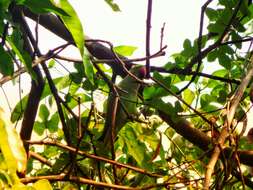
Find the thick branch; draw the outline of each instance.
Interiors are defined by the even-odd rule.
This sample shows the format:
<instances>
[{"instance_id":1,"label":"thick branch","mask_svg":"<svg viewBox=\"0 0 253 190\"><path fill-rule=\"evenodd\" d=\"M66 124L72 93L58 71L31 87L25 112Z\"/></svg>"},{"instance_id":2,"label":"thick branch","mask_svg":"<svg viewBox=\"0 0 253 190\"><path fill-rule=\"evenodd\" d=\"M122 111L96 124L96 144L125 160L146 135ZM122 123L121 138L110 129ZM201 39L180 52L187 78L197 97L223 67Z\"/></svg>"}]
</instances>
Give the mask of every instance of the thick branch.
<instances>
[{"instance_id":1,"label":"thick branch","mask_svg":"<svg viewBox=\"0 0 253 190\"><path fill-rule=\"evenodd\" d=\"M36 75L36 80L32 79L31 89L29 94L28 99L27 105L24 105L25 108L24 115L21 127L20 134L22 140L30 140L32 133L33 127L39 104L40 100L43 90L44 86L44 82L41 71L40 70L38 66L33 66L33 70ZM32 58L33 56L33 51L29 41L22 24L22 16L19 10L15 8L13 9L12 10L12 14L15 21L20 24L23 33L24 45L24 49L29 53ZM27 144L26 143L25 147L27 154L29 149L29 145Z\"/></svg>"}]
</instances>

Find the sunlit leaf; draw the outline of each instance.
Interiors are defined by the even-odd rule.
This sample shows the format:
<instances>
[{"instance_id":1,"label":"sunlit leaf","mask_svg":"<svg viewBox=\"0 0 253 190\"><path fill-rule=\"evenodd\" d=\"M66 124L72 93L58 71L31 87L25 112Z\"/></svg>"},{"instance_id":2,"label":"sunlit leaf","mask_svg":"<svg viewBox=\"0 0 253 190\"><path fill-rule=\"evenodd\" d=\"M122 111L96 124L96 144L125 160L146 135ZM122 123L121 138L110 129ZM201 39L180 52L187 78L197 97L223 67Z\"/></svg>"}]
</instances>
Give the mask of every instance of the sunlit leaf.
<instances>
[{"instance_id":1,"label":"sunlit leaf","mask_svg":"<svg viewBox=\"0 0 253 190\"><path fill-rule=\"evenodd\" d=\"M195 96L194 92L189 89L186 89L183 93L183 97L185 101L188 105L191 105L195 97ZM183 107L185 109L189 108L184 104Z\"/></svg>"},{"instance_id":2,"label":"sunlit leaf","mask_svg":"<svg viewBox=\"0 0 253 190\"><path fill-rule=\"evenodd\" d=\"M40 104L39 115L42 120L43 121L47 121L50 114L50 113L46 105L44 104L42 104L41 106Z\"/></svg>"},{"instance_id":3,"label":"sunlit leaf","mask_svg":"<svg viewBox=\"0 0 253 190\"><path fill-rule=\"evenodd\" d=\"M24 147L22 142L15 128L13 128L6 119L8 117L4 116L3 109L2 111L0 107L0 137L1 135L0 142L0 148L8 167L11 171L15 171L24 172L26 169L26 165L27 159Z\"/></svg>"},{"instance_id":4,"label":"sunlit leaf","mask_svg":"<svg viewBox=\"0 0 253 190\"><path fill-rule=\"evenodd\" d=\"M40 179L42 180L39 180L33 184L33 187L37 190L43 190L41 189L46 190L53 190L53 189L51 185L48 180L44 179Z\"/></svg>"},{"instance_id":5,"label":"sunlit leaf","mask_svg":"<svg viewBox=\"0 0 253 190\"><path fill-rule=\"evenodd\" d=\"M86 76L93 85L94 83L94 77L93 66L90 60L89 55L89 54L86 48L84 48L83 57L83 62L85 69L85 74Z\"/></svg>"},{"instance_id":6,"label":"sunlit leaf","mask_svg":"<svg viewBox=\"0 0 253 190\"><path fill-rule=\"evenodd\" d=\"M127 149L127 153L131 155L136 161L138 164L139 165L143 167L148 168L148 164L147 161L151 159L149 158L148 158L145 150L146 148L144 143L140 142L136 136L135 132L134 132L132 128L133 127L127 126L131 124L127 124L122 130L120 134L123 139L124 139ZM149 169L151 169L150 167Z\"/></svg>"},{"instance_id":7,"label":"sunlit leaf","mask_svg":"<svg viewBox=\"0 0 253 190\"><path fill-rule=\"evenodd\" d=\"M50 132L52 133L57 132L58 128L59 118L58 112L54 114L53 114L49 121L47 123L47 127L49 131Z\"/></svg>"},{"instance_id":8,"label":"sunlit leaf","mask_svg":"<svg viewBox=\"0 0 253 190\"><path fill-rule=\"evenodd\" d=\"M119 54L125 56L131 56L137 48L138 47L132 46L127 46L121 45L123 46L118 46L114 47L114 51Z\"/></svg>"},{"instance_id":9,"label":"sunlit leaf","mask_svg":"<svg viewBox=\"0 0 253 190\"><path fill-rule=\"evenodd\" d=\"M85 72L86 76L91 82L92 83L94 82L93 75L93 68L89 58L89 54L84 46L84 34L82 25L77 14L71 5L67 0L61 0L57 1L57 6L64 10L68 15L67 16L61 15L60 16L62 20L70 32L76 45L78 48L82 57L84 66L85 68Z\"/></svg>"},{"instance_id":10,"label":"sunlit leaf","mask_svg":"<svg viewBox=\"0 0 253 190\"><path fill-rule=\"evenodd\" d=\"M41 134L42 136L46 128L45 124L42 122L40 122L36 121L33 128L34 132L35 132L39 135L41 136Z\"/></svg>"},{"instance_id":11,"label":"sunlit leaf","mask_svg":"<svg viewBox=\"0 0 253 190\"><path fill-rule=\"evenodd\" d=\"M39 14L44 13L52 12L58 15L67 15L67 13L62 9L56 6L55 5L53 1L54 0L40 0L42 1L34 0L16 0L17 4L24 5L28 7L32 12L39 13Z\"/></svg>"}]
</instances>

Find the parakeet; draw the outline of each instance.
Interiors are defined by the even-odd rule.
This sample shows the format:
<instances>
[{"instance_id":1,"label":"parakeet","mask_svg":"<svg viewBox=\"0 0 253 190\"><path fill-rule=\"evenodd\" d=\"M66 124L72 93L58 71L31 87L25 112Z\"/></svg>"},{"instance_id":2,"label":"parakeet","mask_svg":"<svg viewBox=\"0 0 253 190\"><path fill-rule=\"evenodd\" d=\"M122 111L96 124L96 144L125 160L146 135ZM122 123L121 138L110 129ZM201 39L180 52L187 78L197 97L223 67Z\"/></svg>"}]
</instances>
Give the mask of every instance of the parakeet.
<instances>
[{"instance_id":1,"label":"parakeet","mask_svg":"<svg viewBox=\"0 0 253 190\"><path fill-rule=\"evenodd\" d=\"M138 99L138 92L141 85L138 81L128 74L118 85L119 89L121 89L122 90L118 90L119 97L119 101L117 105L117 109L115 119L115 137L122 127L128 122L129 118L129 116L132 116L137 114L137 110L136 106ZM116 95L111 92L108 98L107 105L107 111L105 124L103 133L101 137L100 138L103 142L104 146L109 147L110 147L111 141L112 125L111 127L112 121L113 103L115 99ZM131 67L130 72L138 78L142 79L146 76L146 71L145 66L138 65L138 66Z\"/></svg>"}]
</instances>

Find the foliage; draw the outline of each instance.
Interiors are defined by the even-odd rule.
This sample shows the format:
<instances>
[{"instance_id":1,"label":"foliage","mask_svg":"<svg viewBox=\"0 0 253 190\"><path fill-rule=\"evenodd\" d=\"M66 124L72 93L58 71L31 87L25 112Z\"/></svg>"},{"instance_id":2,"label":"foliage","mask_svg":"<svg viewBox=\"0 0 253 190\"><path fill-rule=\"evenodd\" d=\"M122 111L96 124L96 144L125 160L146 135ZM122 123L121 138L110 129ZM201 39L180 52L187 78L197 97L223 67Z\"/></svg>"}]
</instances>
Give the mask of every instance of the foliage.
<instances>
[{"instance_id":1,"label":"foliage","mask_svg":"<svg viewBox=\"0 0 253 190\"><path fill-rule=\"evenodd\" d=\"M171 61L158 68L151 67L152 77L147 84L141 83L138 100L136 103L139 113L135 115L129 115L129 120L116 136L113 148L107 149L101 145L100 137L103 133L104 124L108 117L116 117L117 113L110 115L105 113L99 107L110 92L120 91L124 93L124 89L120 89L113 83L115 75L119 75L116 81L120 80L126 76L118 59L126 60L126 56L131 56L137 47L126 45L108 48L102 45L105 41L93 41L85 38L85 33L76 12L67 0L45 0L41 1L31 0L5 0L0 2L0 34L1 38L0 55L0 72L2 76L0 86L10 79L14 79L25 71L31 78L35 86L40 83L36 63L43 68L45 84L41 95L38 109L34 105L35 121L31 123L35 137L29 142L21 138L0 109L0 189L90 189L99 186L118 189L112 184L117 184L123 189L129 187L138 187L160 189L172 189L183 186L189 189L202 188L208 164L221 132L228 122L229 110L244 78L251 69L252 56L250 50L245 54L241 53L252 39L251 27L253 18L253 5L246 0L238 1L216 0L201 9L205 11L205 16L200 18L208 20L206 34L202 34L196 39L185 39L181 51L170 56ZM253 167L252 154L248 161L241 154L250 155L252 147L252 141L250 134L246 137L237 125L242 123L245 128L247 115L252 99L252 91L249 84L245 90L240 92L242 96L233 117L233 121L225 142L221 147L225 147L220 160L216 164L209 188L220 189L241 189L245 186L252 188L250 170L241 168L242 163ZM46 27L69 42L50 51L46 54L41 56L35 37L28 31L22 18L46 13L53 13L63 28L67 29L67 34L57 33L56 25ZM71 44L75 44L81 54L82 60L68 60L74 67L67 67L69 71L58 77L54 77L54 68L60 65L61 59L55 55ZM26 127L21 121L29 120L25 114L32 96L32 92L23 97L12 111L10 121L17 124L21 129ZM114 11L120 11L119 6L112 0L104 0ZM29 146L29 152L25 152L22 141ZM27 48L30 44L34 52L29 52ZM126 68L133 63L128 60L126 64ZM16 16L15 10L22 14ZM124 102L131 101L126 98ZM246 177L242 181L241 176ZM43 25L44 21L38 23Z\"/></svg>"}]
</instances>

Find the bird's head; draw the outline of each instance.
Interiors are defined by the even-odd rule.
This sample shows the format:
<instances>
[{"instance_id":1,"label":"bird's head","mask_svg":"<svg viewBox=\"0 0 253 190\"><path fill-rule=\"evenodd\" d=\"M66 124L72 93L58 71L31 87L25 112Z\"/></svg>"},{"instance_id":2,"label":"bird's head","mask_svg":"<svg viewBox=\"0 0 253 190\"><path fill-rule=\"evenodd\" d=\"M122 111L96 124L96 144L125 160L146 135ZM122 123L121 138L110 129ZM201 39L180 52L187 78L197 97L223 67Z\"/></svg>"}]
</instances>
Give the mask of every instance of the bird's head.
<instances>
[{"instance_id":1,"label":"bird's head","mask_svg":"<svg viewBox=\"0 0 253 190\"><path fill-rule=\"evenodd\" d=\"M135 65L137 66L133 66L130 70L130 72L136 76L140 79L144 79L146 75L146 67L142 65Z\"/></svg>"}]
</instances>

